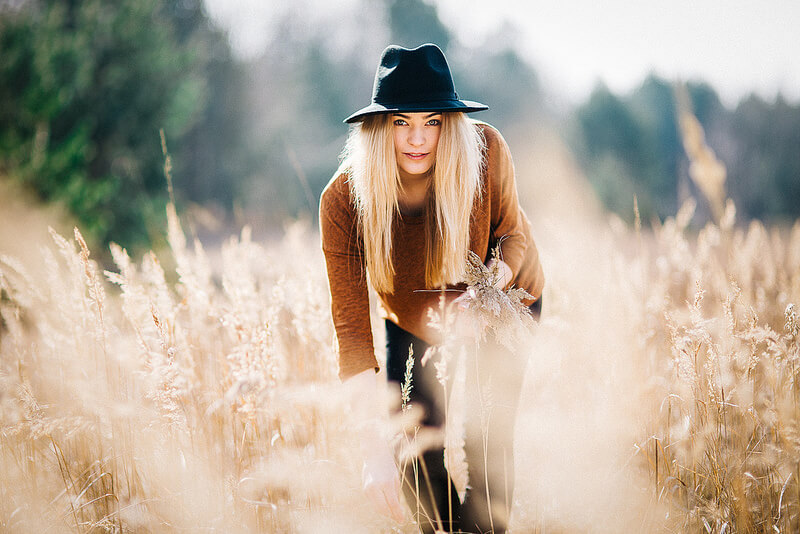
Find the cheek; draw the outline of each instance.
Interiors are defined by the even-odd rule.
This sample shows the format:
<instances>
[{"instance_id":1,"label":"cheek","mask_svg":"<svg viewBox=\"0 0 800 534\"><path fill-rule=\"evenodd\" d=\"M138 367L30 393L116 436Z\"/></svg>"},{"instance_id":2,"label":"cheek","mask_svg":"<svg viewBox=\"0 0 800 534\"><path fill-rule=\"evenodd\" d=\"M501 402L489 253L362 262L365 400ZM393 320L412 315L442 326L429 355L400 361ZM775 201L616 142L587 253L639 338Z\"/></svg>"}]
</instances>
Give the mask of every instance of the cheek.
<instances>
[{"instance_id":1,"label":"cheek","mask_svg":"<svg viewBox=\"0 0 800 534\"><path fill-rule=\"evenodd\" d=\"M393 145L395 149L395 151L399 152L402 145L402 141L401 138L400 133L397 129L393 129Z\"/></svg>"},{"instance_id":2,"label":"cheek","mask_svg":"<svg viewBox=\"0 0 800 534\"><path fill-rule=\"evenodd\" d=\"M432 141L432 152L434 155L437 151L440 137L438 130L436 134L433 138Z\"/></svg>"}]
</instances>

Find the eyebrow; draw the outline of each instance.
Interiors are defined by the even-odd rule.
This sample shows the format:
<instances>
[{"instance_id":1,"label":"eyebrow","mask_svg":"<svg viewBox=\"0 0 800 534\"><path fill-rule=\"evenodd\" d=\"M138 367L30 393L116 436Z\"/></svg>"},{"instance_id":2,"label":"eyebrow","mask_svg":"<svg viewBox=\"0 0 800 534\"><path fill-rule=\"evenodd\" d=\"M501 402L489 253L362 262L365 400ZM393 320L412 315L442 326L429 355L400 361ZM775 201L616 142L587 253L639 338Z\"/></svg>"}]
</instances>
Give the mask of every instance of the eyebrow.
<instances>
[{"instance_id":1,"label":"eyebrow","mask_svg":"<svg viewBox=\"0 0 800 534\"><path fill-rule=\"evenodd\" d=\"M404 118L410 118L410 116L402 113L394 113L391 115ZM441 112L433 112L424 117L426 118L426 119L437 115L441 115Z\"/></svg>"}]
</instances>

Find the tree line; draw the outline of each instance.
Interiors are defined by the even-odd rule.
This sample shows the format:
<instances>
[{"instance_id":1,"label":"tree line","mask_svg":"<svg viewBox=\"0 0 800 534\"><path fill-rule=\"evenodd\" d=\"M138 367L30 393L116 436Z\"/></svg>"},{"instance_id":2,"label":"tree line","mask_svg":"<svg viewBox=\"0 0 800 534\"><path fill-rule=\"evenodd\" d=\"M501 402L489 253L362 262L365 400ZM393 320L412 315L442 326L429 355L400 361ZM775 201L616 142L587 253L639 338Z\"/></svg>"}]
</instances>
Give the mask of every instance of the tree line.
<instances>
[{"instance_id":1,"label":"tree line","mask_svg":"<svg viewBox=\"0 0 800 534\"><path fill-rule=\"evenodd\" d=\"M687 167L677 131L671 84L651 76L632 94L619 96L599 85L587 101L565 116L550 109L534 68L517 54L513 38L502 33L480 48L464 48L426 0L362 0L353 11L367 13L363 19L337 22L352 46L344 48L331 44L329 32L297 31L307 22L290 10L260 53L244 60L233 55L227 35L208 17L202 0L21 0L0 2L0 179L17 181L44 200L63 203L97 244L112 241L134 248L150 246L163 235L166 192L159 130L163 129L171 155L176 196L182 206L200 205L229 223L243 212L266 228L303 213L315 213L317 197L335 168L347 131L341 119L368 102L378 54L388 41L407 46L436 41L447 53L461 94L491 103L492 109L479 117L504 128L532 119L561 128L601 198L611 209L628 215L635 192L646 217L674 214ZM733 110L725 109L709 85L689 84L693 105L712 145L729 169L729 191L744 216L766 218L797 218L800 193L800 108L781 99L772 104L752 96Z\"/></svg>"},{"instance_id":2,"label":"tree line","mask_svg":"<svg viewBox=\"0 0 800 534\"><path fill-rule=\"evenodd\" d=\"M688 178L688 162L680 137L674 83L651 74L629 95L616 95L603 85L597 86L585 103L578 107L570 120L569 138L590 181L606 206L629 219L633 215L632 198L635 193L644 217L664 218L673 214L688 194L701 197ZM723 105L713 87L701 82L690 82L685 85L693 111L703 126L708 144L727 168L726 190L736 205L738 218L746 220L756 218L780 222L790 222L800 217L800 105L788 103L780 94L773 103L753 94L743 99L732 110Z\"/></svg>"},{"instance_id":3,"label":"tree line","mask_svg":"<svg viewBox=\"0 0 800 534\"><path fill-rule=\"evenodd\" d=\"M46 201L62 202L96 241L142 244L162 233L166 190L158 129L164 129L172 144L177 170L186 181L187 196L199 200L215 198L228 203L235 192L227 187L241 167L237 162L235 117L238 111L229 109L239 88L240 67L232 59L225 35L208 22L200 1L163 2L159 0L106 2L102 0L42 0L0 5L0 178L19 181Z\"/></svg>"}]
</instances>

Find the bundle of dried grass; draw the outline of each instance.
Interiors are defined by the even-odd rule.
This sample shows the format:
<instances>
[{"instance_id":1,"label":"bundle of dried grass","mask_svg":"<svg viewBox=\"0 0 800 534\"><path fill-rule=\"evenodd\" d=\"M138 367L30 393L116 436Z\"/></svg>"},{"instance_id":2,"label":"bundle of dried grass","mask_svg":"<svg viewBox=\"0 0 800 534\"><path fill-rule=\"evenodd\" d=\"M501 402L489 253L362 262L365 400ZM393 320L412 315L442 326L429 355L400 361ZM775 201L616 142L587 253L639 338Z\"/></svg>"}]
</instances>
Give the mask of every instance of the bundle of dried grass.
<instances>
[{"instance_id":1,"label":"bundle of dried grass","mask_svg":"<svg viewBox=\"0 0 800 534\"><path fill-rule=\"evenodd\" d=\"M487 267L475 253L468 251L465 281L468 289L457 300L467 313L471 315L482 340L488 334L493 335L496 340L511 350L517 350L525 336L529 334L535 323L524 302L536 299L522 288L511 287L505 290L496 287L502 275L496 262L492 263L491 267ZM493 250L492 258L500 260L500 245Z\"/></svg>"}]
</instances>

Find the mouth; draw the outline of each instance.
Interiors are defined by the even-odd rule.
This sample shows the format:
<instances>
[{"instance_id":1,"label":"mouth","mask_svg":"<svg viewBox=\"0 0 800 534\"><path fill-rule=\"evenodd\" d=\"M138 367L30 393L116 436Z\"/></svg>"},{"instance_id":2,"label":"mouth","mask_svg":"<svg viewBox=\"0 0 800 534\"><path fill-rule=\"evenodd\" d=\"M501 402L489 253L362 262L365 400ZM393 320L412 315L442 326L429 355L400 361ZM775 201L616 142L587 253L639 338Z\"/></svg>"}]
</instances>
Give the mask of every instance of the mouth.
<instances>
[{"instance_id":1,"label":"mouth","mask_svg":"<svg viewBox=\"0 0 800 534\"><path fill-rule=\"evenodd\" d=\"M403 153L405 156L413 160L421 160L425 158L429 153Z\"/></svg>"}]
</instances>

